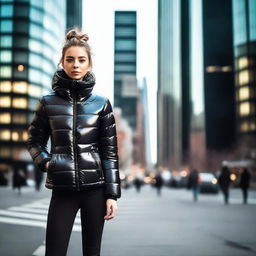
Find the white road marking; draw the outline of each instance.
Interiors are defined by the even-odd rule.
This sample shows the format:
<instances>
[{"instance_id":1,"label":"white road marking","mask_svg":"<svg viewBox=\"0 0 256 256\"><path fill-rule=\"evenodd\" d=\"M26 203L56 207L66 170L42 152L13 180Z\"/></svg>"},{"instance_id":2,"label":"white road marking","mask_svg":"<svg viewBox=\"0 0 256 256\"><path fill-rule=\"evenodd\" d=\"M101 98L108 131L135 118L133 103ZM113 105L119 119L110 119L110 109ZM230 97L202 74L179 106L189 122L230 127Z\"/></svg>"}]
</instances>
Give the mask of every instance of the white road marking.
<instances>
[{"instance_id":1,"label":"white road marking","mask_svg":"<svg viewBox=\"0 0 256 256\"><path fill-rule=\"evenodd\" d=\"M44 256L45 254L45 245L43 245L39 246L33 253L32 256Z\"/></svg>"}]
</instances>

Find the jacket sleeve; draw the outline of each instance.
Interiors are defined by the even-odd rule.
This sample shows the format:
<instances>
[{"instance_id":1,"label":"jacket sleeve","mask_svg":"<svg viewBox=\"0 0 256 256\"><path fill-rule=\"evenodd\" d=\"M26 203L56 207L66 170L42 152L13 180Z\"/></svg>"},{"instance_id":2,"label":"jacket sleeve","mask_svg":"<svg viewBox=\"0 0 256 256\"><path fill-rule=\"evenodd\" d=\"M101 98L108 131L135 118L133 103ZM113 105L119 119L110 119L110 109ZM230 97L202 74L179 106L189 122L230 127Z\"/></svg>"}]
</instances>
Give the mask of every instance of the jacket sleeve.
<instances>
[{"instance_id":1,"label":"jacket sleeve","mask_svg":"<svg viewBox=\"0 0 256 256\"><path fill-rule=\"evenodd\" d=\"M51 159L50 155L47 151L47 143L49 138L50 132L50 128L47 115L46 115L43 96L42 97L36 107L34 115L28 129L28 136L27 147L30 154L34 162L39 168L41 171L46 172L45 165L45 163Z\"/></svg>"},{"instance_id":2,"label":"jacket sleeve","mask_svg":"<svg viewBox=\"0 0 256 256\"><path fill-rule=\"evenodd\" d=\"M103 109L100 116L100 123L99 146L99 151L101 159L102 165L103 170L105 178L105 193L107 198L117 199L121 197L120 179L119 172L119 164L117 143L116 126L115 120L111 104L107 98L107 100Z\"/></svg>"}]
</instances>

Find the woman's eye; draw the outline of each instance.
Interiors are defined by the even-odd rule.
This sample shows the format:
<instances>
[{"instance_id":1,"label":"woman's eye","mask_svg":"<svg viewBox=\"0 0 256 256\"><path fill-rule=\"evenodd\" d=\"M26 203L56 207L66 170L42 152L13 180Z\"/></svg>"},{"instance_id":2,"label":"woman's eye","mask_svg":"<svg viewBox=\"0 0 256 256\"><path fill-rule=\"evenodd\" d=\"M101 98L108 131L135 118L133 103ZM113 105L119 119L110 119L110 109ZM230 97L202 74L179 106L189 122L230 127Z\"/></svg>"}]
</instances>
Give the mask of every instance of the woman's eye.
<instances>
[{"instance_id":1,"label":"woman's eye","mask_svg":"<svg viewBox=\"0 0 256 256\"><path fill-rule=\"evenodd\" d=\"M87 60L80 60L81 63L85 62Z\"/></svg>"},{"instance_id":2,"label":"woman's eye","mask_svg":"<svg viewBox=\"0 0 256 256\"><path fill-rule=\"evenodd\" d=\"M72 62L72 59L66 59L67 62Z\"/></svg>"}]
</instances>

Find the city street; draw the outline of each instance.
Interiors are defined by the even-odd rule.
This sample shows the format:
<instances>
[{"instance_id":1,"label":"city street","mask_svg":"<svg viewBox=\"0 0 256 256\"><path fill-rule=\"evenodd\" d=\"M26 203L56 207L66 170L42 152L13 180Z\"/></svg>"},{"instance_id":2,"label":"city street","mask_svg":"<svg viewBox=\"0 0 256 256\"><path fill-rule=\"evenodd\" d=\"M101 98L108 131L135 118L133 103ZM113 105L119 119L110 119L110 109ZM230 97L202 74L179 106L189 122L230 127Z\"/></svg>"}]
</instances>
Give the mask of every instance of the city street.
<instances>
[{"instance_id":1,"label":"city street","mask_svg":"<svg viewBox=\"0 0 256 256\"><path fill-rule=\"evenodd\" d=\"M230 205L224 205L222 195L201 194L197 203L192 202L192 192L185 189L174 189L164 188L161 197L157 196L154 189L146 185L139 194L132 188L122 191L122 197L118 202L118 213L115 219L105 223L102 246L102 256L216 256L243 256L256 255L256 224L255 220L256 208L256 191L250 191L249 205L243 205L240 189L232 189L231 194ZM0 256L44 256L45 229L47 212L51 191L44 188L40 193L35 192L33 188L24 188L21 196L20 196L9 188L0 188L1 199L0 206ZM68 256L81 256L82 252L79 215L77 216L70 242Z\"/></svg>"}]
</instances>

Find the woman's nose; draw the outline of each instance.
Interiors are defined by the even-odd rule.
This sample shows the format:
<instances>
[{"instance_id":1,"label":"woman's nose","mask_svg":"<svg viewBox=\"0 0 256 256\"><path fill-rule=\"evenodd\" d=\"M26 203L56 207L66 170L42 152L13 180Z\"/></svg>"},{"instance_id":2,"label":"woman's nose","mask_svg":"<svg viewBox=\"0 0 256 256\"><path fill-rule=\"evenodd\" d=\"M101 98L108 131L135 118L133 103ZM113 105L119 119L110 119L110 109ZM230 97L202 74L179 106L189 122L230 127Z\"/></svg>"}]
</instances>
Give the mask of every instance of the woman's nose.
<instances>
[{"instance_id":1,"label":"woman's nose","mask_svg":"<svg viewBox=\"0 0 256 256\"><path fill-rule=\"evenodd\" d=\"M74 68L76 67L79 67L79 61L74 61L74 66L73 64Z\"/></svg>"}]
</instances>

